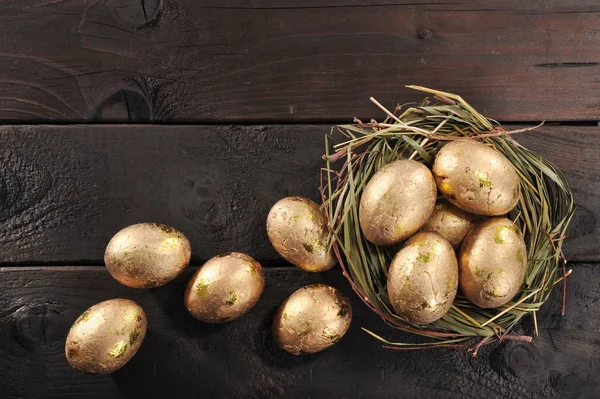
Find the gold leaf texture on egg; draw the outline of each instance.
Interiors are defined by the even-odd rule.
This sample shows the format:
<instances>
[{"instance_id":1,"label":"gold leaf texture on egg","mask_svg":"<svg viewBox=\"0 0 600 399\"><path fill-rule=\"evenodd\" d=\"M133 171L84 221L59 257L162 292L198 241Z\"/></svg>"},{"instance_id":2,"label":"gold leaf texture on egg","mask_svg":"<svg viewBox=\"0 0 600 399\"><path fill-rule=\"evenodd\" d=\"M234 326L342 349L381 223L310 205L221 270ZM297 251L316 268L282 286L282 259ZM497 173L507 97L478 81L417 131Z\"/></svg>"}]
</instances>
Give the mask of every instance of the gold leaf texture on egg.
<instances>
[{"instance_id":1,"label":"gold leaf texture on egg","mask_svg":"<svg viewBox=\"0 0 600 399\"><path fill-rule=\"evenodd\" d=\"M313 272L320 272L330 269L336 264L336 260L332 252L327 250L328 233L326 217L317 204L311 200L301 197L286 197L277 202L270 211L267 218L267 231L269 239L275 249L284 259L306 271Z\"/></svg>"},{"instance_id":2,"label":"gold leaf texture on egg","mask_svg":"<svg viewBox=\"0 0 600 399\"><path fill-rule=\"evenodd\" d=\"M370 180L366 186L360 200L359 211L359 220L361 229L366 239L376 245L384 246L396 244L411 236L423 226L432 214L436 200L437 190L432 174L426 166L418 162L410 160L399 160L387 164L378 171Z\"/></svg>"},{"instance_id":3,"label":"gold leaf texture on egg","mask_svg":"<svg viewBox=\"0 0 600 399\"><path fill-rule=\"evenodd\" d=\"M433 212L427 223L423 226L422 231L438 233L448 240L453 247L457 248L467 234L475 224L474 222L479 220L482 217L470 214L454 206L447 201L443 199L437 201Z\"/></svg>"},{"instance_id":4,"label":"gold leaf texture on egg","mask_svg":"<svg viewBox=\"0 0 600 399\"><path fill-rule=\"evenodd\" d=\"M393 259L388 272L387 288L389 299L397 315L404 320L416 324L426 324L434 322L445 315L451 307L457 292L458 284L458 267L455 253L449 242L437 233L421 232L412 237Z\"/></svg>"},{"instance_id":5,"label":"gold leaf texture on egg","mask_svg":"<svg viewBox=\"0 0 600 399\"><path fill-rule=\"evenodd\" d=\"M527 269L527 249L521 233L517 226L507 218L490 218L473 228L464 240L459 257L460 283L461 290L470 301L483 308L496 308L508 302L517 294L524 280Z\"/></svg>"},{"instance_id":6,"label":"gold leaf texture on egg","mask_svg":"<svg viewBox=\"0 0 600 399\"><path fill-rule=\"evenodd\" d=\"M314 353L327 349L339 341L347 331L350 325L352 317L352 310L350 302L339 290L324 284L315 284L301 288L293 293L279 308L273 322L273 331L276 342L284 350L295 355Z\"/></svg>"},{"instance_id":7,"label":"gold leaf texture on egg","mask_svg":"<svg viewBox=\"0 0 600 399\"><path fill-rule=\"evenodd\" d=\"M187 309L193 317L204 322L215 323L228 322L241 316L250 310L258 301L264 289L265 283L263 270L260 264L248 255L241 253L226 253L212 258L208 261L194 274L187 287L184 300Z\"/></svg>"},{"instance_id":8,"label":"gold leaf texture on egg","mask_svg":"<svg viewBox=\"0 0 600 399\"><path fill-rule=\"evenodd\" d=\"M520 197L520 181L519 177L510 161L501 153L479 142L471 140L457 140L445 145L437 154L433 167L433 172L440 192L454 205L468 212L483 215L493 216L504 215L514 208Z\"/></svg>"},{"instance_id":9,"label":"gold leaf texture on egg","mask_svg":"<svg viewBox=\"0 0 600 399\"><path fill-rule=\"evenodd\" d=\"M105 263L109 272L116 280L125 285L134 288L153 288L161 286L177 277L188 266L191 256L191 249L189 241L180 231L165 225L153 223L141 223L129 226L118 232L110 241L105 252Z\"/></svg>"},{"instance_id":10,"label":"gold leaf texture on egg","mask_svg":"<svg viewBox=\"0 0 600 399\"><path fill-rule=\"evenodd\" d=\"M142 308L133 301L125 299L112 299L94 305L81 314L72 326L66 339L65 352L67 359L73 368L87 374L110 374L125 365L135 354L141 345L146 333L147 325L146 316Z\"/></svg>"}]
</instances>

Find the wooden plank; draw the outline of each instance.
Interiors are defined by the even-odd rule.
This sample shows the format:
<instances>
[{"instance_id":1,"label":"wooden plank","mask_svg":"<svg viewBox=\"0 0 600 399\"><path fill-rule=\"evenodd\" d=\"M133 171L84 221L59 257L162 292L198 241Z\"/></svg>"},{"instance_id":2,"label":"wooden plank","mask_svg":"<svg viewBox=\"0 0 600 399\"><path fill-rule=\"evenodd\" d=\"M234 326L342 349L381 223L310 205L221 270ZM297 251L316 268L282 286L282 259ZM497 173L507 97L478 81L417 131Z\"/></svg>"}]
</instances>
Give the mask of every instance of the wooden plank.
<instances>
[{"instance_id":1,"label":"wooden plank","mask_svg":"<svg viewBox=\"0 0 600 399\"><path fill-rule=\"evenodd\" d=\"M600 388L600 345L597 339L597 321L592 315L600 314L600 296L597 287L600 271L597 264L577 264L569 282L566 316L560 317L560 289L539 313L540 335L530 344L514 341L483 347L475 359L451 349L401 352L387 350L360 329L365 326L394 340L405 340L409 337L386 326L349 291L349 286L337 270L313 275L294 268L270 269L266 272L267 288L257 306L240 319L224 325L209 325L194 320L187 313L182 302L184 288L192 270L174 282L156 290L135 290L117 284L102 267L72 268L0 268L0 373L0 396L79 398L85 396L102 398L135 397L317 398L444 397L482 398L593 398ZM102 377L81 375L71 369L64 356L64 340L71 324L81 312L94 303L114 297L125 297L137 301L147 312L149 330L141 349L131 362L112 376ZM340 288L352 297L354 317L349 333L335 346L319 354L297 357L283 352L274 344L270 330L272 318L279 304L298 287L314 282L324 282ZM515 332L532 334L531 320L527 320Z\"/></svg>"},{"instance_id":2,"label":"wooden plank","mask_svg":"<svg viewBox=\"0 0 600 399\"><path fill-rule=\"evenodd\" d=\"M298 195L318 200L319 170L323 166L324 136L331 128L325 125L214 126L6 126L0 128L0 164L3 168L0 177L0 264L76 264L82 261L100 265L107 242L111 236L126 225L146 221L166 223L182 230L190 239L193 249L192 263L198 264L220 252L233 251L247 252L261 261L272 262L280 259L269 243L264 225L269 208L283 196ZM566 173L579 207L564 249L570 260L600 260L600 248L597 244L599 212L600 177L600 127L549 126L534 132L520 133L517 137L519 141L553 161Z\"/></svg>"},{"instance_id":3,"label":"wooden plank","mask_svg":"<svg viewBox=\"0 0 600 399\"><path fill-rule=\"evenodd\" d=\"M126 225L144 221L154 221L174 226L186 234L193 246L193 262L198 263L220 252L244 251L261 260L278 259L268 240L265 228L266 216L271 206L282 197L297 194L318 200L319 172L324 151L324 136L331 129L323 127L289 126L284 127L204 126L65 126L0 127L0 163L7 168L0 182L0 211L0 263L71 263L83 260L99 263L111 236Z\"/></svg>"},{"instance_id":4,"label":"wooden plank","mask_svg":"<svg viewBox=\"0 0 600 399\"><path fill-rule=\"evenodd\" d=\"M343 121L355 116L367 118L378 114L367 98L373 95L386 105L422 99L421 95L404 89L404 84L421 84L461 94L474 105L497 120L518 121L559 120L600 120L600 51L600 5L596 0L526 1L493 2L482 0L469 2L410 0L330 0L326 1L238 0L208 0L199 5L196 0L131 0L87 1L8 0L0 3L0 120L7 121L237 121Z\"/></svg>"},{"instance_id":5,"label":"wooden plank","mask_svg":"<svg viewBox=\"0 0 600 399\"><path fill-rule=\"evenodd\" d=\"M568 182L573 192L577 208L575 215L571 223L564 249L566 257L571 260L600 260L600 248L597 238L600 234L600 226L598 226L599 215L596 209L600 207L600 146L600 127L581 127L571 126L558 127L548 126L531 133L515 135L515 139L520 143L550 160L554 163L565 173Z\"/></svg>"}]
</instances>

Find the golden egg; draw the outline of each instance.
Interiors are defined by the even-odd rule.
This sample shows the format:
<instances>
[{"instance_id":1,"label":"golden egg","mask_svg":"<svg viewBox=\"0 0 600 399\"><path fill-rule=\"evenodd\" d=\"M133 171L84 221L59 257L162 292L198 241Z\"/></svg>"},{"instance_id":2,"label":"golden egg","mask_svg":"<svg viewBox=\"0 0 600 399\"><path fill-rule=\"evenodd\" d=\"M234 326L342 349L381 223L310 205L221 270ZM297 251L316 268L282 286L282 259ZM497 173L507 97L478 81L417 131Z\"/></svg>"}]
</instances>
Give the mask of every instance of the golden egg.
<instances>
[{"instance_id":1,"label":"golden egg","mask_svg":"<svg viewBox=\"0 0 600 399\"><path fill-rule=\"evenodd\" d=\"M381 168L370 180L365 188L360 201L359 212L359 220L361 229L365 238L375 245L385 246L398 243L411 236L423 226L432 214L436 199L436 186L432 175L428 168L419 162L408 160L399 160L390 163Z\"/></svg>"},{"instance_id":2,"label":"golden egg","mask_svg":"<svg viewBox=\"0 0 600 399\"><path fill-rule=\"evenodd\" d=\"M423 226L422 231L438 233L446 239L454 248L458 247L464 238L474 225L478 217L468 213L456 207L444 200L439 200L436 204L433 212L427 223Z\"/></svg>"},{"instance_id":3,"label":"golden egg","mask_svg":"<svg viewBox=\"0 0 600 399\"><path fill-rule=\"evenodd\" d=\"M402 319L411 323L423 325L434 322L444 316L451 307L457 292L458 284L458 267L455 253L449 242L439 234L428 232L419 232L409 239L404 247L396 254L391 263L388 273L387 285L388 297L397 315Z\"/></svg>"},{"instance_id":4,"label":"golden egg","mask_svg":"<svg viewBox=\"0 0 600 399\"><path fill-rule=\"evenodd\" d=\"M154 288L164 285L179 275L189 265L191 254L191 249L189 241L180 231L165 225L153 223L141 223L126 227L117 233L110 241L106 249L104 258L108 271L116 280L125 285L134 288Z\"/></svg>"},{"instance_id":5,"label":"golden egg","mask_svg":"<svg viewBox=\"0 0 600 399\"><path fill-rule=\"evenodd\" d=\"M136 353L141 345L146 333L147 325L146 316L142 308L133 301L125 299L112 299L94 305L81 314L73 324L66 339L65 349L66 357L72 367L87 374L110 374L125 365Z\"/></svg>"},{"instance_id":6,"label":"golden egg","mask_svg":"<svg viewBox=\"0 0 600 399\"><path fill-rule=\"evenodd\" d=\"M513 165L503 154L484 144L473 140L457 140L445 145L437 154L433 167L433 172L439 189L446 198L454 205L468 212L483 215L493 216L504 215L514 208L520 198L520 179Z\"/></svg>"},{"instance_id":7,"label":"golden egg","mask_svg":"<svg viewBox=\"0 0 600 399\"><path fill-rule=\"evenodd\" d=\"M522 234L516 225L507 218L491 218L474 227L465 239L462 245L459 257L460 285L461 290L470 301L483 308L495 308L507 303L517 294L524 280L527 269L527 250Z\"/></svg>"},{"instance_id":8,"label":"golden egg","mask_svg":"<svg viewBox=\"0 0 600 399\"><path fill-rule=\"evenodd\" d=\"M315 202L302 197L286 197L277 202L271 209L267 218L267 231L270 241L275 249L284 259L306 271L313 272L320 272L330 269L336 264L336 260L331 251L327 251L328 230L326 217Z\"/></svg>"},{"instance_id":9,"label":"golden egg","mask_svg":"<svg viewBox=\"0 0 600 399\"><path fill-rule=\"evenodd\" d=\"M228 322L241 316L251 309L258 301L264 289L265 284L263 270L260 264L250 256L242 253L227 253L213 257L209 260L194 274L187 287L184 299L187 310L197 319L204 322L215 323Z\"/></svg>"},{"instance_id":10,"label":"golden egg","mask_svg":"<svg viewBox=\"0 0 600 399\"><path fill-rule=\"evenodd\" d=\"M276 314L273 324L273 331L275 339L280 347L286 351L296 355L314 353L327 349L339 341L347 331L350 325L352 317L352 309L349 299L338 290L330 286L322 284L315 284L301 288L293 293L280 307Z\"/></svg>"}]
</instances>

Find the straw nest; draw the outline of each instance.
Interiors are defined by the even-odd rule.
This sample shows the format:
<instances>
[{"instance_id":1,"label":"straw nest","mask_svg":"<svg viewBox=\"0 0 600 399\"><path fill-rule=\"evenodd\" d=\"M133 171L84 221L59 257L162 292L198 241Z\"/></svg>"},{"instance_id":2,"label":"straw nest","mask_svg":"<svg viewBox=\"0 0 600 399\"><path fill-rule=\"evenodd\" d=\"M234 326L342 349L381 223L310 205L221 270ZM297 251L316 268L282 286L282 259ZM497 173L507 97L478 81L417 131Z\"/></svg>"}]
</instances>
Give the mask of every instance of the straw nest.
<instances>
[{"instance_id":1,"label":"straw nest","mask_svg":"<svg viewBox=\"0 0 600 399\"><path fill-rule=\"evenodd\" d=\"M407 86L433 95L434 102L427 99L413 106L399 106L392 113L374 99L374 103L387 114L383 123L372 120L367 124L355 119L355 124L337 126L336 131L326 137L326 165L321 174L321 191L324 210L328 218L331 237L330 244L338 259L346 277L359 297L390 326L425 338L404 340L412 342L392 342L367 329L368 333L383 342L385 347L396 349L412 349L449 346L476 354L480 347L496 340L513 339L531 341L532 337L512 334L511 330L523 316L530 314L537 334L536 313L548 298L554 286L564 281L569 273L561 249L566 230L574 212L575 206L571 191L561 171L549 161L519 144L513 137L518 131L506 131L495 121L484 117L459 96L418 86ZM387 270L397 248L375 246L362 236L359 224L358 211L361 194L370 178L385 164L400 159L413 159L431 167L439 149L450 141L467 137L477 140L503 154L512 162L520 178L521 197L517 205L507 216L517 224L523 232L528 251L528 268L525 280L519 292L512 301L497 309L482 309L472 304L459 292L449 312L440 320L424 326L409 324L395 315L386 290ZM344 137L338 144L331 145L333 133Z\"/></svg>"}]
</instances>

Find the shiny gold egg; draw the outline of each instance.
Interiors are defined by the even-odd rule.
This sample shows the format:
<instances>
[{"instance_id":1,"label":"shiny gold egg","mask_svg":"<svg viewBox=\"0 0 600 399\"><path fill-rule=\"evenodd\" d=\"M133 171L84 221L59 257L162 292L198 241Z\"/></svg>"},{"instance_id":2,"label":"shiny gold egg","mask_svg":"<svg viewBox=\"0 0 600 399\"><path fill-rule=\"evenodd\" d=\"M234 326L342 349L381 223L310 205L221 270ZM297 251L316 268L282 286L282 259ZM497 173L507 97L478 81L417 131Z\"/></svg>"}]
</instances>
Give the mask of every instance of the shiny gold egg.
<instances>
[{"instance_id":1,"label":"shiny gold egg","mask_svg":"<svg viewBox=\"0 0 600 399\"><path fill-rule=\"evenodd\" d=\"M126 227L117 233L110 241L106 249L104 258L106 266L109 272L116 280L125 285L134 288L154 288L164 285L179 275L189 265L191 254L191 249L189 241L180 231L165 225L153 223L141 223Z\"/></svg>"},{"instance_id":2,"label":"shiny gold egg","mask_svg":"<svg viewBox=\"0 0 600 399\"><path fill-rule=\"evenodd\" d=\"M493 216L504 215L514 208L520 198L520 179L513 165L503 154L484 144L473 140L458 140L447 144L438 152L433 167L433 172L439 189L446 198L454 205L468 212L483 215Z\"/></svg>"},{"instance_id":3,"label":"shiny gold egg","mask_svg":"<svg viewBox=\"0 0 600 399\"><path fill-rule=\"evenodd\" d=\"M112 299L96 304L88 309L79 316L70 329L66 341L65 348L66 358L72 367L87 374L110 374L125 365L136 353L141 345L146 333L147 325L146 316L142 308L133 301L125 299Z\"/></svg>"},{"instance_id":4,"label":"shiny gold egg","mask_svg":"<svg viewBox=\"0 0 600 399\"><path fill-rule=\"evenodd\" d=\"M289 262L306 271L313 272L320 272L330 269L336 264L336 260L332 252L327 250L328 231L326 217L315 202L303 197L286 197L277 202L270 211L267 218L267 231L269 239L276 251Z\"/></svg>"},{"instance_id":5,"label":"shiny gold egg","mask_svg":"<svg viewBox=\"0 0 600 399\"><path fill-rule=\"evenodd\" d=\"M275 339L282 349L296 355L314 353L327 349L339 341L347 331L350 325L352 317L352 309L349 299L338 290L330 286L322 284L315 284L301 288L293 293L280 307L276 314L273 324L273 331Z\"/></svg>"},{"instance_id":6,"label":"shiny gold egg","mask_svg":"<svg viewBox=\"0 0 600 399\"><path fill-rule=\"evenodd\" d=\"M470 301L483 308L495 308L507 303L515 296L521 287L527 271L527 250L522 234L516 225L507 218L491 218L474 227L463 242L459 257L460 285L461 290Z\"/></svg>"},{"instance_id":7,"label":"shiny gold egg","mask_svg":"<svg viewBox=\"0 0 600 399\"><path fill-rule=\"evenodd\" d=\"M458 267L455 253L449 242L439 234L428 232L419 232L409 239L404 247L395 256L392 261L388 272L387 287L389 300L396 313L401 319L416 324L422 325L431 323L443 317L451 307L457 292L458 284Z\"/></svg>"},{"instance_id":8,"label":"shiny gold egg","mask_svg":"<svg viewBox=\"0 0 600 399\"><path fill-rule=\"evenodd\" d=\"M376 245L385 246L398 243L409 237L419 230L427 221L432 214L436 200L436 186L432 175L428 168L419 162L408 160L399 160L390 163L381 168L370 180L365 188L360 201L359 212L359 221L362 232L366 239Z\"/></svg>"},{"instance_id":9,"label":"shiny gold egg","mask_svg":"<svg viewBox=\"0 0 600 399\"><path fill-rule=\"evenodd\" d=\"M446 239L454 248L458 247L464 238L474 225L474 222L479 219L477 216L468 213L454 206L445 200L439 200L436 204L433 212L427 223L423 226L422 231L438 233Z\"/></svg>"},{"instance_id":10,"label":"shiny gold egg","mask_svg":"<svg viewBox=\"0 0 600 399\"><path fill-rule=\"evenodd\" d=\"M187 309L193 317L204 322L215 323L228 322L241 316L251 309L258 301L264 289L265 284L263 270L260 264L250 256L242 253L227 253L210 258L194 275L190 281L185 292L184 301Z\"/></svg>"}]
</instances>

